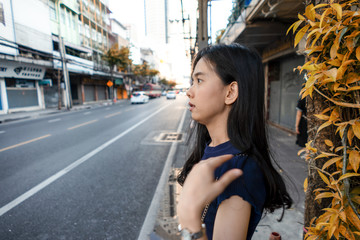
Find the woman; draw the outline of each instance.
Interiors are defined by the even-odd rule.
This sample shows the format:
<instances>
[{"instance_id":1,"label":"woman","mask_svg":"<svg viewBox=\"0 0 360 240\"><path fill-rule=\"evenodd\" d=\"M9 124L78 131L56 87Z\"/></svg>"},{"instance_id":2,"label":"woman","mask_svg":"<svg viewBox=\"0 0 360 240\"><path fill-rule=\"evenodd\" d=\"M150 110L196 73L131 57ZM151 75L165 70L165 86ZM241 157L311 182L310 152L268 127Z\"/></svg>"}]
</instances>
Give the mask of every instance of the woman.
<instances>
[{"instance_id":1,"label":"woman","mask_svg":"<svg viewBox=\"0 0 360 240\"><path fill-rule=\"evenodd\" d=\"M205 48L199 52L193 62L192 77L192 84L187 93L191 114L196 123L194 148L178 177L178 181L183 187L178 206L179 221L182 227L182 234L189 239L251 239L256 227L260 220L264 209L271 212L278 208L289 208L292 202L281 177L272 164L266 135L264 113L264 78L262 62L258 54L252 50L239 44L217 45ZM220 179L230 169L241 169L243 173L241 177L237 178L226 187L221 180L218 185L210 179L206 172L210 172L209 163L218 161L222 162L225 158L225 162L215 169L215 180ZM194 165L197 170L188 180L187 178ZM202 229L202 221L206 224L206 235ZM219 186L225 189L219 196ZM202 182L207 175L210 181ZM236 170L235 177L241 174Z\"/></svg>"}]
</instances>

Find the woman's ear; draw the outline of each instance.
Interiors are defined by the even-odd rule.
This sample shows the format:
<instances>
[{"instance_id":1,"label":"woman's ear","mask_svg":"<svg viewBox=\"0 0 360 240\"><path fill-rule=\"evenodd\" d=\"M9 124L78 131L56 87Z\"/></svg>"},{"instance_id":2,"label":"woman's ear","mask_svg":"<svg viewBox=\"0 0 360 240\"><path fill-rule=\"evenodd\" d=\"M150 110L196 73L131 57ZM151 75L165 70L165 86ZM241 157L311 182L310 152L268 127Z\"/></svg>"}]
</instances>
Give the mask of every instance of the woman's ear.
<instances>
[{"instance_id":1,"label":"woman's ear","mask_svg":"<svg viewBox=\"0 0 360 240\"><path fill-rule=\"evenodd\" d=\"M234 103L237 100L238 96L238 85L236 81L233 81L232 83L228 85L228 89L227 94L225 100L225 104L230 105Z\"/></svg>"}]
</instances>

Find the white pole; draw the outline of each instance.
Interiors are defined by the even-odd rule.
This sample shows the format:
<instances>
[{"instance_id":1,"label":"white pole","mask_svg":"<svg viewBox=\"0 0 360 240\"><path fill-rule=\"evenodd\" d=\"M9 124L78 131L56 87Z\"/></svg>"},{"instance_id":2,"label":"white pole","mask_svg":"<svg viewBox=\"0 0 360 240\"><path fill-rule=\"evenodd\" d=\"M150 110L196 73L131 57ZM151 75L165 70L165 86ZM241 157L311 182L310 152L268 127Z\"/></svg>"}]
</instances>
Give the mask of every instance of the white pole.
<instances>
[{"instance_id":1,"label":"white pole","mask_svg":"<svg viewBox=\"0 0 360 240\"><path fill-rule=\"evenodd\" d=\"M61 38L60 13L60 0L56 0L56 10L57 14L58 30L59 50L60 55L61 59L62 66L64 79L65 85L65 106L68 110L71 108L70 89L69 82L69 78L68 71L66 63L66 53L65 48L62 37Z\"/></svg>"}]
</instances>

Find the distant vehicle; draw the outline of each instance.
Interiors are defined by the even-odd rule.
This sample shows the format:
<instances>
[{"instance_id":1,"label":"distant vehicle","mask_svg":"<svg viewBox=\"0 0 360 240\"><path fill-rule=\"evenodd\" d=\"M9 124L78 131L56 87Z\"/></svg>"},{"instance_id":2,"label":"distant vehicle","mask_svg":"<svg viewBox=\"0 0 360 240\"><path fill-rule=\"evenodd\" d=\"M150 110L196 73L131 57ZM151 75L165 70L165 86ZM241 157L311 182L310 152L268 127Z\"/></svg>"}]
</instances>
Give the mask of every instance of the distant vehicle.
<instances>
[{"instance_id":1,"label":"distant vehicle","mask_svg":"<svg viewBox=\"0 0 360 240\"><path fill-rule=\"evenodd\" d=\"M166 96L167 92L166 94L166 91L163 91L161 94L161 96Z\"/></svg>"},{"instance_id":2,"label":"distant vehicle","mask_svg":"<svg viewBox=\"0 0 360 240\"><path fill-rule=\"evenodd\" d=\"M131 104L138 103L147 103L149 100L149 96L146 95L145 92L141 91L136 91L138 92L134 92L131 96Z\"/></svg>"},{"instance_id":3,"label":"distant vehicle","mask_svg":"<svg viewBox=\"0 0 360 240\"><path fill-rule=\"evenodd\" d=\"M176 99L176 92L174 91L168 91L166 95L166 98L169 99Z\"/></svg>"},{"instance_id":4,"label":"distant vehicle","mask_svg":"<svg viewBox=\"0 0 360 240\"><path fill-rule=\"evenodd\" d=\"M147 95L151 98L153 98L160 97L161 95L161 86L159 85L148 83L147 83L143 85L142 89L146 94Z\"/></svg>"}]
</instances>

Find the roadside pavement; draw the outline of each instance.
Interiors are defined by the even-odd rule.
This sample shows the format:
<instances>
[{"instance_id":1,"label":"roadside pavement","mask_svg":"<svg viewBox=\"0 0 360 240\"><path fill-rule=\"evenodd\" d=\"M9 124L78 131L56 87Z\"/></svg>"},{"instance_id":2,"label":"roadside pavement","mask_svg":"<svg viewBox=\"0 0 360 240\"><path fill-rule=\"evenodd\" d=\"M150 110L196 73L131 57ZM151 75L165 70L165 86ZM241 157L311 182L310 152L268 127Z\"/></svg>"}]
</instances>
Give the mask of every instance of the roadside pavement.
<instances>
[{"instance_id":1,"label":"roadside pavement","mask_svg":"<svg viewBox=\"0 0 360 240\"><path fill-rule=\"evenodd\" d=\"M293 206L289 209L285 211L282 221L278 221L283 211L280 208L271 214L269 213L263 216L251 240L267 240L272 232L277 232L281 234L282 239L302 240L303 232L304 204L305 194L303 190L303 183L307 175L307 163L296 154L301 148L295 144L296 136L273 125L268 125L270 147L274 158L279 164L281 168L279 171L286 181L288 190L294 202ZM173 168L169 175L169 181L165 188L163 200L160 206L158 216L154 230L149 239L154 240L181 240L177 228L176 204L181 188L177 183L175 179L178 171L182 167L189 152L189 148L185 140L178 144L177 152L173 164ZM183 126L188 126L189 117ZM182 130L186 133L187 129Z\"/></svg>"},{"instance_id":2,"label":"roadside pavement","mask_svg":"<svg viewBox=\"0 0 360 240\"><path fill-rule=\"evenodd\" d=\"M123 104L127 102L129 100L125 99L120 99L122 100L117 100L114 104L111 100L107 100L99 102L93 102L81 105L75 105L69 110L63 106L61 110L59 110L56 108L45 109L32 111L23 111L15 112L7 114L0 114L0 124L3 123L21 120L34 118L38 118L43 116L55 114L60 113L64 113L72 111L77 111L81 110L94 108L108 105L119 104Z\"/></svg>"}]
</instances>

